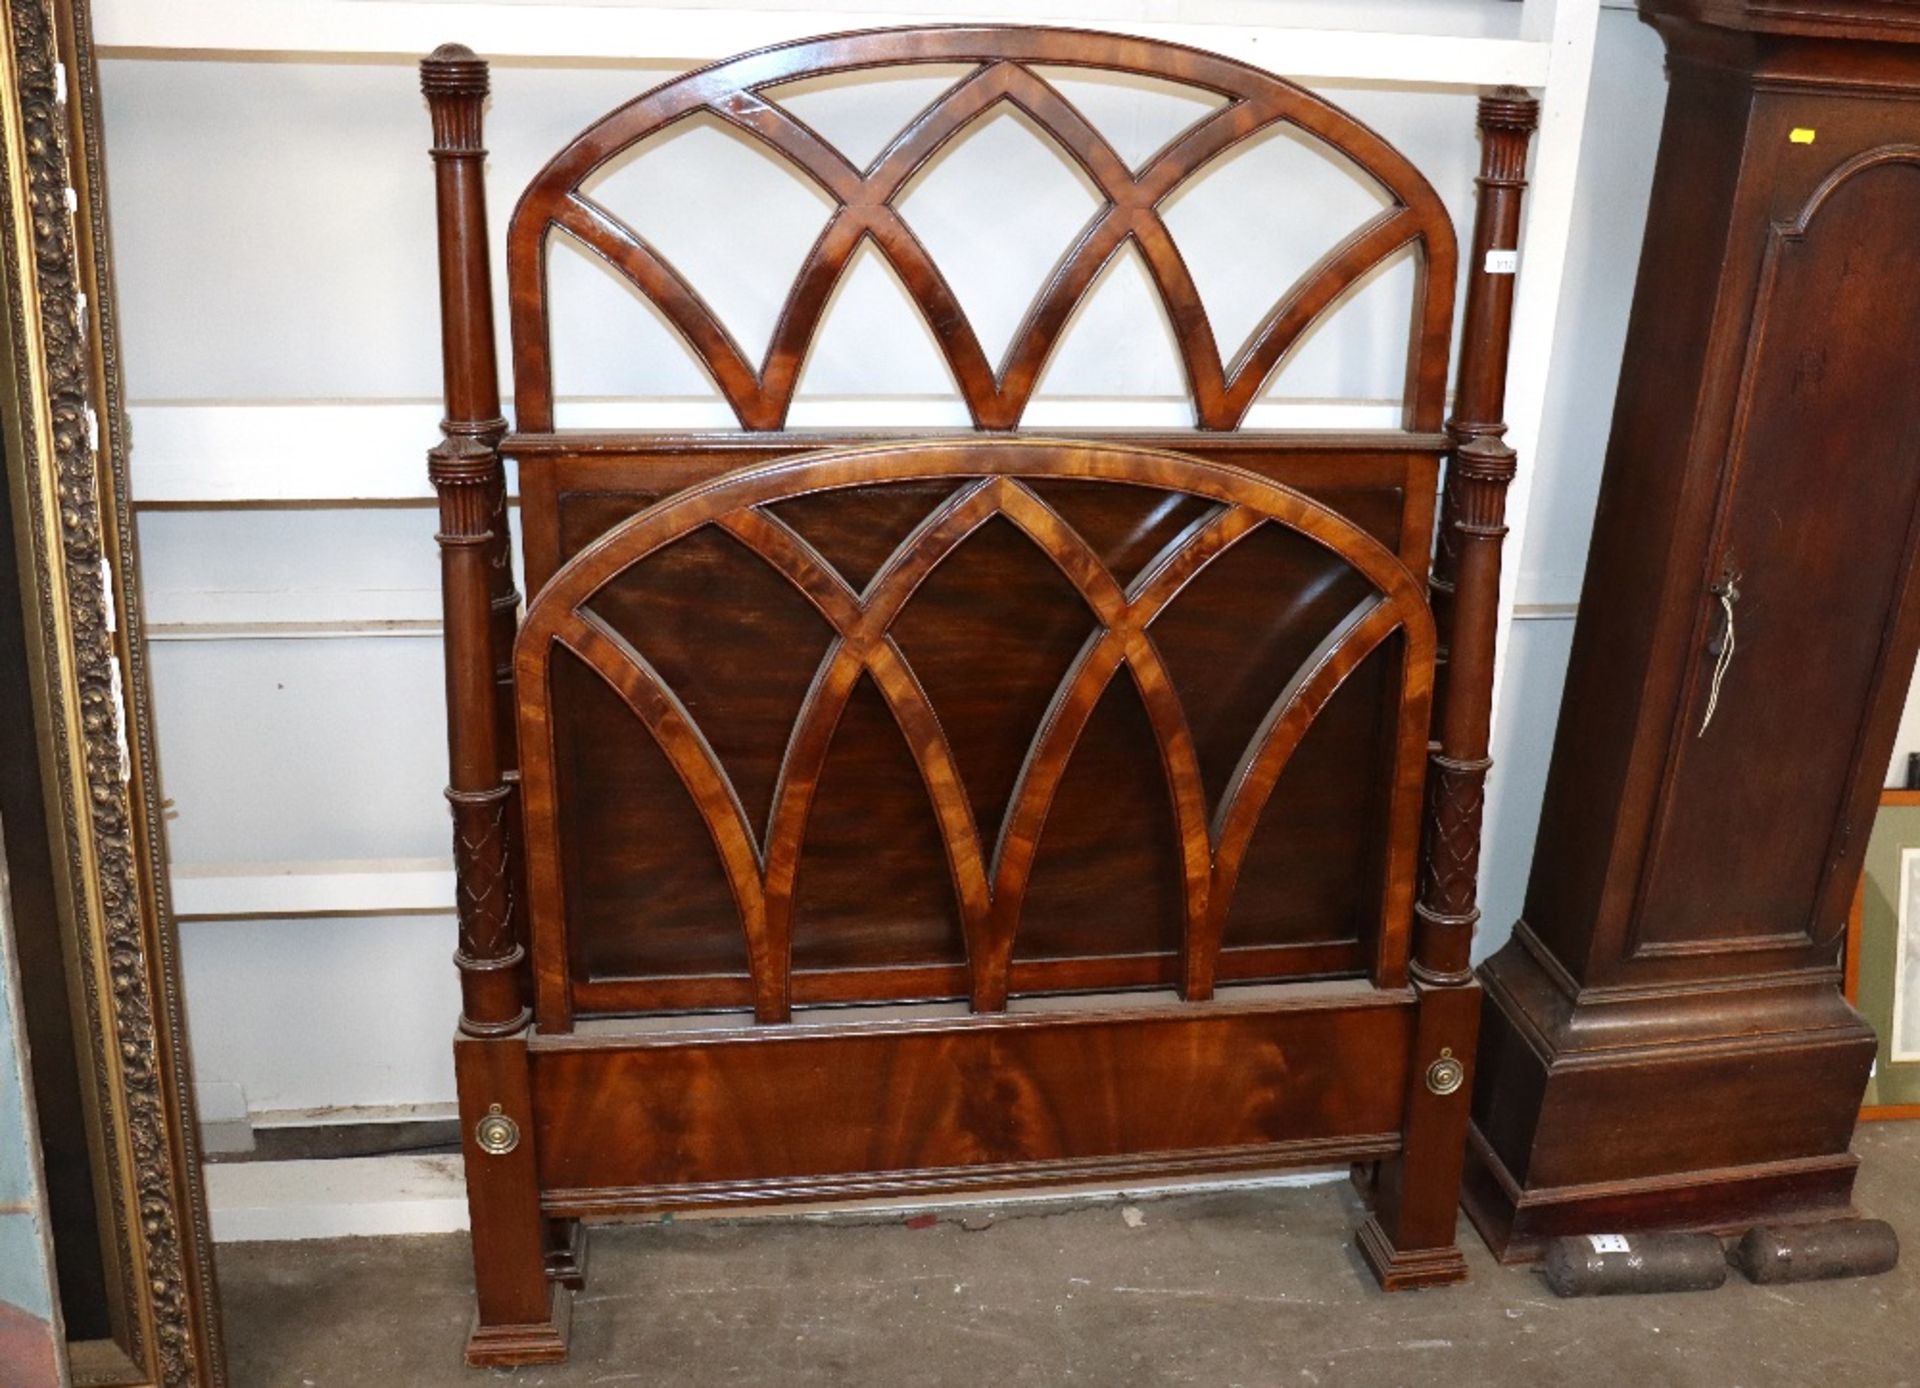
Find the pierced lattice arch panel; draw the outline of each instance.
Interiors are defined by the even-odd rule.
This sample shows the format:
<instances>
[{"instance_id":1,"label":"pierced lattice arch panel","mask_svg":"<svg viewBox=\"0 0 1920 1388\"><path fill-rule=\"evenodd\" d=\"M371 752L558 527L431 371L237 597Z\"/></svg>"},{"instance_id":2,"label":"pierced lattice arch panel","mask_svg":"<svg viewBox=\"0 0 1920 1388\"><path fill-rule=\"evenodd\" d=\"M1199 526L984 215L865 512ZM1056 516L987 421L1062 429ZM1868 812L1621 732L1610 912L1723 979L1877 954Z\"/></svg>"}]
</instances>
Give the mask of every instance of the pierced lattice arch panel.
<instances>
[{"instance_id":1,"label":"pierced lattice arch panel","mask_svg":"<svg viewBox=\"0 0 1920 1388\"><path fill-rule=\"evenodd\" d=\"M1311 326L1377 266L1410 246L1418 265L1403 404L1405 427L1429 433L1441 425L1457 260L1454 230L1437 193L1409 161L1369 127L1305 89L1250 66L1182 46L1078 31L997 26L900 29L838 35L770 48L691 73L640 96L583 132L532 180L515 211L507 245L519 428L535 433L553 429L553 384L546 260L551 232L560 228L630 281L683 337L746 429L783 428L807 353L835 288L863 244L870 242L890 265L927 322L978 428L1015 428L1075 309L1122 246L1135 245L1168 315L1200 428L1235 429L1269 377ZM752 362L696 290L654 246L583 191L595 171L636 143L703 112L742 132L818 185L837 205L794 279L762 360ZM990 360L947 278L893 204L928 160L1005 101L1018 108L1078 164L1104 200L1043 283L998 364ZM1159 210L1187 180L1233 146L1277 125L1289 125L1341 155L1384 189L1388 206L1325 253L1274 302L1233 358L1225 360L1193 277ZM971 69L898 132L866 168L859 168L765 91L805 78L881 68L967 63ZM1035 67L1088 69L1155 78L1195 87L1225 100L1136 170Z\"/></svg>"},{"instance_id":2,"label":"pierced lattice arch panel","mask_svg":"<svg viewBox=\"0 0 1920 1388\"><path fill-rule=\"evenodd\" d=\"M651 738L692 800L724 873L745 941L753 1004L763 1020L785 1017L791 1004L794 906L815 792L857 683L870 678L910 748L938 827L964 940L970 995L977 1010L1005 1007L1023 905L1054 802L1101 696L1120 678L1138 691L1170 804L1183 903L1180 985L1189 998L1211 993L1229 910L1263 816L1289 762L1331 700L1371 654L1398 640L1397 684L1389 693L1388 857L1380 874L1378 950L1395 967L1404 966L1411 908L1412 848L1427 730L1436 635L1422 580L1362 527L1302 493L1253 473L1171 452L1081 441L976 440L886 445L815 454L727 473L619 523L560 569L530 606L515 649L527 835L543 1017L573 1014L573 970L562 846L569 834L555 738L567 712L555 706L555 661L564 652L605 683L637 721L630 735ZM717 711L691 709L640 650L593 609L596 597L679 542L721 531L801 594L833 633L786 739L772 804L761 831L714 747ZM929 692L897 638L897 622L926 584L984 525L1004 519L1029 540L1085 602L1090 631L1035 727L1006 729L1027 750L1001 822L977 823L965 775ZM1358 577L1365 595L1316 638L1290 677L1277 683L1221 794L1208 796L1184 700L1150 629L1214 563L1269 527L1303 538ZM780 516L782 502L930 483L949 488L859 589ZM1198 499L1208 505L1137 573L1123 579L1042 491L1054 482L1112 484ZM872 845L882 847L892 826L873 825Z\"/></svg>"}]
</instances>

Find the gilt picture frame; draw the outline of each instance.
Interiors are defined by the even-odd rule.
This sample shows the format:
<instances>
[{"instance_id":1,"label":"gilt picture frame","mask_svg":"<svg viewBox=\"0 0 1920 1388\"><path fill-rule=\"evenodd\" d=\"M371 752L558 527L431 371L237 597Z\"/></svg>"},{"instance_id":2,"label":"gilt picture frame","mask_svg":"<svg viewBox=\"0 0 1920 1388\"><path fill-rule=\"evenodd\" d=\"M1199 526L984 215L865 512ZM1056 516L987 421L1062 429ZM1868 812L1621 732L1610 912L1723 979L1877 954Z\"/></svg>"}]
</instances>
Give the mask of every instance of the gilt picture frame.
<instances>
[{"instance_id":1,"label":"gilt picture frame","mask_svg":"<svg viewBox=\"0 0 1920 1388\"><path fill-rule=\"evenodd\" d=\"M32 714L25 754L37 764L40 796L14 805L10 842L42 837L48 932L57 935L58 982L30 978L28 995L64 1004L74 1051L69 1096L84 1115L86 1181L90 1182L104 1307L66 1315L65 1374L74 1385L223 1385L208 1222L194 1122L177 938L169 903L130 490L94 54L86 0L7 0L0 41L0 342L7 370L1 394L11 570L5 590L18 615L17 688ZM74 1333L98 1309L100 1331ZM10 853L17 887L23 857Z\"/></svg>"}]
</instances>

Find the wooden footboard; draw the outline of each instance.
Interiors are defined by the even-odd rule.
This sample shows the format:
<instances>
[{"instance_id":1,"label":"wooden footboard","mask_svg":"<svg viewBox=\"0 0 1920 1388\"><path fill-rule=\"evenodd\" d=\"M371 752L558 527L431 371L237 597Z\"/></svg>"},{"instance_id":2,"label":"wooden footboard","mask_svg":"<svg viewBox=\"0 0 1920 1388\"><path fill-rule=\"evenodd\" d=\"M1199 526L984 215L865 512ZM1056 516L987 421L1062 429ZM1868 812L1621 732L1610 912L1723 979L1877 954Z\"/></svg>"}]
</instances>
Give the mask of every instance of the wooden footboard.
<instances>
[{"instance_id":1,"label":"wooden footboard","mask_svg":"<svg viewBox=\"0 0 1920 1388\"><path fill-rule=\"evenodd\" d=\"M1442 425L1458 261L1453 228L1433 187L1379 135L1310 92L1242 64L1148 40L1039 28L958 26L830 36L747 55L669 82L611 113L564 148L525 190L507 237L517 431L509 434L498 393L481 168L485 63L452 46L422 64L435 131L448 418L429 467L439 493L463 1009L456 1047L479 1309L469 1362L510 1365L563 1358L583 1219L658 1210L1160 1179L1352 1162L1374 1167L1360 1252L1388 1289L1464 1277L1454 1233L1480 997L1470 967L1505 487L1515 465L1500 416L1531 99L1508 90L1482 100L1483 162L1454 415ZM812 183L831 205L756 363L673 264L594 197L597 170L693 120L716 123ZM925 167L1004 104L1064 152L1100 200L995 363L897 200ZM1282 129L1351 166L1381 206L1272 302L1237 352L1224 350L1162 207L1243 141ZM683 337L741 423L740 433L674 435L556 430L546 252L556 234L585 245ZM808 347L856 253L869 244L897 273L949 367L976 429L877 439L783 431ZM1131 246L1166 309L1198 427L1150 436L1033 437L1015 431L1051 354L1105 266ZM1402 429L1341 435L1239 431L1262 387L1322 318L1400 255L1414 260ZM788 83L920 65L960 73L870 160L858 166L782 103ZM1194 124L1144 160L1126 161L1061 89L1074 70L1181 85L1204 98ZM503 457L519 464L529 598L522 618L514 584Z\"/></svg>"}]
</instances>

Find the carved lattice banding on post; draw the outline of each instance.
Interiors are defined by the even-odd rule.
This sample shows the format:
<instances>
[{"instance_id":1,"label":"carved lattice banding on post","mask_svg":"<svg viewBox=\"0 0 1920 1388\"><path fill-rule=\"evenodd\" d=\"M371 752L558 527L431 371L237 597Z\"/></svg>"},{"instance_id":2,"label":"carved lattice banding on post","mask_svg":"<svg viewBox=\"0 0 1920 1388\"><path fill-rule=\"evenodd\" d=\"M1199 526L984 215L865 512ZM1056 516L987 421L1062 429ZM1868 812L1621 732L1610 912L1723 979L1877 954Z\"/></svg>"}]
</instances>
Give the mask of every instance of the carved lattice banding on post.
<instances>
[{"instance_id":1,"label":"carved lattice banding on post","mask_svg":"<svg viewBox=\"0 0 1920 1388\"><path fill-rule=\"evenodd\" d=\"M453 812L456 874L456 897L461 955L469 961L488 961L507 956L515 947L512 923L512 887L507 870L506 827L507 788L503 786L490 791L472 792L450 791L448 797Z\"/></svg>"},{"instance_id":2,"label":"carved lattice banding on post","mask_svg":"<svg viewBox=\"0 0 1920 1388\"><path fill-rule=\"evenodd\" d=\"M623 106L575 140L531 183L513 219L508 257L519 417L523 430L551 429L553 404L545 259L550 231L568 233L630 281L678 330L746 429L778 429L785 420L807 353L834 290L862 244L870 241L896 272L929 326L978 428L1015 428L1076 307L1114 255L1132 241L1172 322L1199 428L1233 429L1303 333L1375 267L1411 245L1421 259L1408 352L1407 426L1424 431L1439 426L1451 324L1455 248L1451 224L1434 190L1402 155L1354 119L1290 82L1189 50L1108 35L1090 60L1085 36L1045 30L943 28L852 35L771 49L689 75ZM676 123L703 113L737 129L808 177L837 204L789 289L762 360L753 363L693 286L641 235L583 192L584 183L608 159ZM952 286L894 204L928 160L1004 102L1017 107L1085 173L1104 200L1041 286L997 365L990 361ZM1166 199L1224 153L1263 130L1289 125L1352 162L1384 192L1390 205L1305 272L1276 302L1231 362L1224 362L1195 282L1159 210ZM979 63L911 121L863 171L803 122L760 92L798 79L880 66L956 61ZM1227 98L1136 171L1032 62L1151 75Z\"/></svg>"},{"instance_id":3,"label":"carved lattice banding on post","mask_svg":"<svg viewBox=\"0 0 1920 1388\"><path fill-rule=\"evenodd\" d=\"M517 652L533 845L558 848L549 673L554 648L569 649L611 686L647 729L688 791L719 853L745 934L756 1016L770 1022L789 1016L795 887L812 799L847 702L862 675L872 677L910 748L939 826L961 921L975 1010L1004 1008L1021 910L1050 808L1093 709L1123 666L1141 695L1173 808L1184 905L1182 992L1196 999L1210 994L1228 908L1260 813L1316 716L1364 659L1396 633L1404 635L1398 758L1417 757L1426 720L1433 635L1419 580L1359 527L1299 493L1249 474L1169 454L1080 443L876 448L762 466L694 490L616 526L559 572L530 609ZM805 596L836 632L792 725L762 845L706 735L642 654L586 607L615 578L707 524L720 527ZM990 519L1004 517L1044 553L1085 602L1095 627L1056 688L1024 759L990 857L937 712L891 631L920 585ZM1212 824L1185 708L1148 629L1200 572L1264 524L1303 533L1359 571L1377 591L1313 651L1262 720ZM793 495L946 478L957 485L900 544L861 594L768 507ZM1089 543L1021 479L1064 477L1150 486L1220 502L1128 586L1120 585ZM547 868L533 882L543 947L555 952L541 979L563 975L565 902L558 873ZM543 995L541 1008L566 1008L565 990ZM559 855L536 847L533 862L548 865Z\"/></svg>"},{"instance_id":4,"label":"carved lattice banding on post","mask_svg":"<svg viewBox=\"0 0 1920 1388\"><path fill-rule=\"evenodd\" d=\"M528 1019L519 972L525 957L517 921L512 788L503 763L495 654L496 629L490 572L498 543L494 533L495 497L501 487L499 457L492 444L456 431L429 453L429 474L439 496L444 618L449 691L463 699L464 709L449 718L449 782L446 793L452 815L459 939L455 962L461 970L463 994L462 1029L471 1035L497 1035L519 1030Z\"/></svg>"}]
</instances>

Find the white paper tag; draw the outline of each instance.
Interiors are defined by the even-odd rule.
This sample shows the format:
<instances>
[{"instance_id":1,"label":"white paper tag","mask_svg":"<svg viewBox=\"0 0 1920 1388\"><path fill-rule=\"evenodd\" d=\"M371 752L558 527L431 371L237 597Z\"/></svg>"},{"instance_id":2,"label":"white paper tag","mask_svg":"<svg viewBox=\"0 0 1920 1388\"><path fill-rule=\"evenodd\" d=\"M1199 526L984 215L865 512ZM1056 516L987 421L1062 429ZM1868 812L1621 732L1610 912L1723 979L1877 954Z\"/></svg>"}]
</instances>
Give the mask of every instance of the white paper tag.
<instances>
[{"instance_id":1,"label":"white paper tag","mask_svg":"<svg viewBox=\"0 0 1920 1388\"><path fill-rule=\"evenodd\" d=\"M1614 1234L1605 1235L1589 1235L1589 1241L1595 1253L1625 1253L1630 1251L1629 1241L1625 1236Z\"/></svg>"},{"instance_id":2,"label":"white paper tag","mask_svg":"<svg viewBox=\"0 0 1920 1388\"><path fill-rule=\"evenodd\" d=\"M1484 273L1510 275L1517 273L1518 259L1518 251L1514 249L1491 249L1485 253Z\"/></svg>"}]
</instances>

